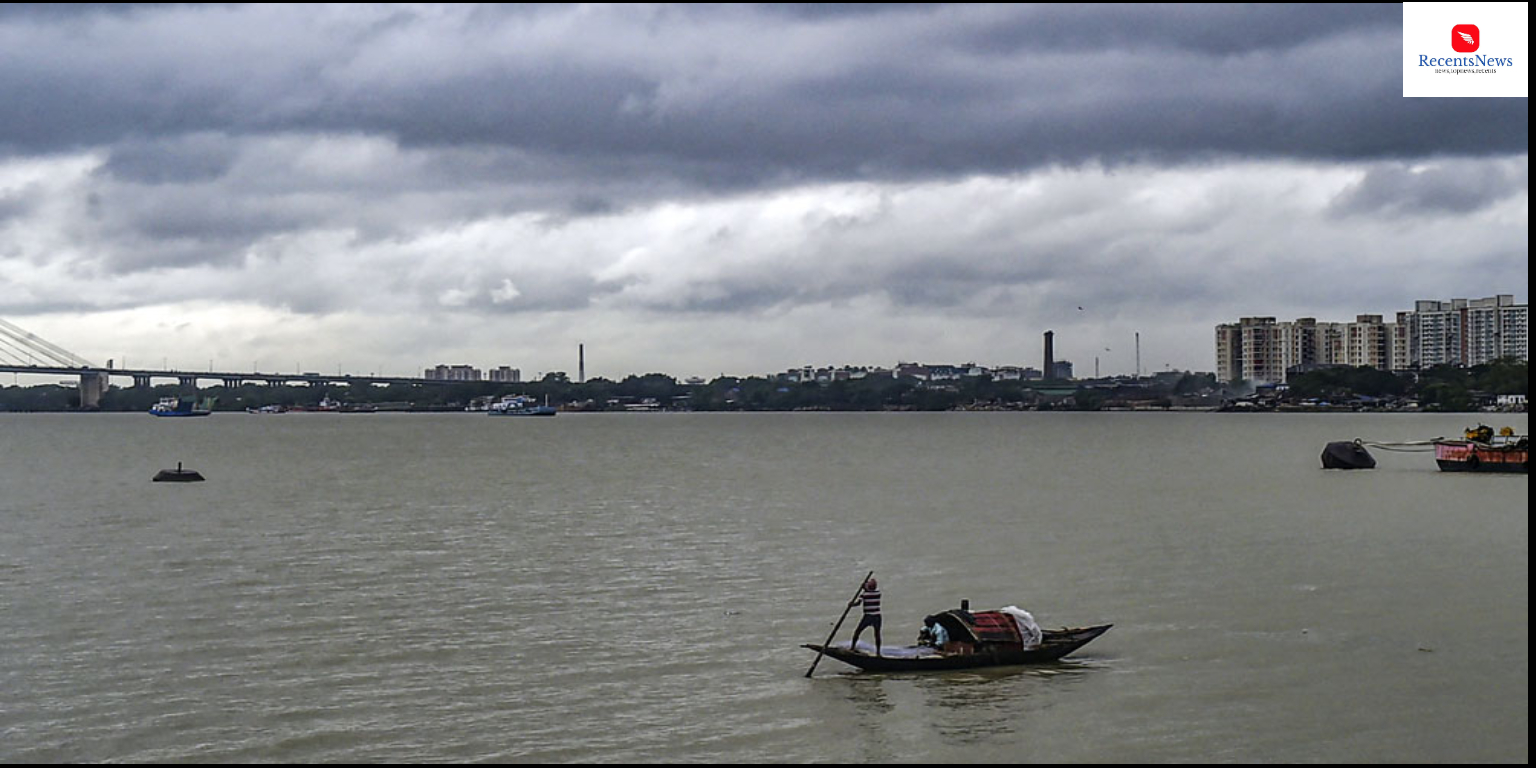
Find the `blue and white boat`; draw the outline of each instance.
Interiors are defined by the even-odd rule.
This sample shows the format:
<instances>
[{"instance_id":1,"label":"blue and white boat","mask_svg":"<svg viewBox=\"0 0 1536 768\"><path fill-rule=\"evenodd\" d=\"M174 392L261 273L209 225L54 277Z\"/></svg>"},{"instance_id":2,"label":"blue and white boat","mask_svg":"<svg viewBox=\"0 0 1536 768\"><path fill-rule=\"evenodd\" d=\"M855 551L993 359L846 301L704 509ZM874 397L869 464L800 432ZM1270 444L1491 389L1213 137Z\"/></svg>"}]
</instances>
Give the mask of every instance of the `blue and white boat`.
<instances>
[{"instance_id":1,"label":"blue and white boat","mask_svg":"<svg viewBox=\"0 0 1536 768\"><path fill-rule=\"evenodd\" d=\"M521 395L510 395L488 405L487 414L493 416L553 416L557 415L557 409L547 404L540 405L528 397Z\"/></svg>"}]
</instances>

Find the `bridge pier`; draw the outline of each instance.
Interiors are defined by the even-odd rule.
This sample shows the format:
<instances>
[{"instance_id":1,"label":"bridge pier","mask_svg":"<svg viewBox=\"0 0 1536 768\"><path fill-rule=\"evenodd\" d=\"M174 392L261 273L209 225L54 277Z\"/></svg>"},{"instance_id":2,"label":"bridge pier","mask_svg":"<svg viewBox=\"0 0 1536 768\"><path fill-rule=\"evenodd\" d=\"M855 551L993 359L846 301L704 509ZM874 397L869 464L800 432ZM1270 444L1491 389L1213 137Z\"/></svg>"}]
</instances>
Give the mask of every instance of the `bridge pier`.
<instances>
[{"instance_id":1,"label":"bridge pier","mask_svg":"<svg viewBox=\"0 0 1536 768\"><path fill-rule=\"evenodd\" d=\"M243 384L243 379L237 378L225 378L222 385L226 388L233 389L238 388Z\"/></svg>"},{"instance_id":2,"label":"bridge pier","mask_svg":"<svg viewBox=\"0 0 1536 768\"><path fill-rule=\"evenodd\" d=\"M138 388L140 387L147 388L151 386L151 378L149 375L137 374L132 375L133 383L133 387Z\"/></svg>"},{"instance_id":3,"label":"bridge pier","mask_svg":"<svg viewBox=\"0 0 1536 768\"><path fill-rule=\"evenodd\" d=\"M80 381L79 385L80 409L96 409L100 407L100 401L108 386L108 376L101 372L82 372L79 376Z\"/></svg>"},{"instance_id":4,"label":"bridge pier","mask_svg":"<svg viewBox=\"0 0 1536 768\"><path fill-rule=\"evenodd\" d=\"M178 376L178 383L183 388L191 388L195 389L197 385L197 377L193 376Z\"/></svg>"}]
</instances>

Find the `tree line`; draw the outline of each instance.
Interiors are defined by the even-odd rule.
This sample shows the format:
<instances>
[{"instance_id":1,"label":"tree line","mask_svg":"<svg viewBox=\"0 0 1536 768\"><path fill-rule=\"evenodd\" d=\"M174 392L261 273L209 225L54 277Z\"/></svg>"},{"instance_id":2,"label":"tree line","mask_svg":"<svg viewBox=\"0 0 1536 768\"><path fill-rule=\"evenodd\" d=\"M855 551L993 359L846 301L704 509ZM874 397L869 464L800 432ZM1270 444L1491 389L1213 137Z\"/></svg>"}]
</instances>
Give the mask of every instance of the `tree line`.
<instances>
[{"instance_id":1,"label":"tree line","mask_svg":"<svg viewBox=\"0 0 1536 768\"><path fill-rule=\"evenodd\" d=\"M1416 400L1424 409L1444 411L1474 411L1488 400L1499 395L1528 395L1528 361L1507 358L1490 363L1464 368L1451 365L1439 365L1420 371L1395 373L1367 367L1345 367L1321 369L1289 377L1288 394L1290 399L1312 398L1342 400L1361 397L1408 400Z\"/></svg>"},{"instance_id":2,"label":"tree line","mask_svg":"<svg viewBox=\"0 0 1536 768\"><path fill-rule=\"evenodd\" d=\"M148 387L112 387L102 396L100 411L146 411L162 397L192 397L212 400L214 409L226 411L266 406L315 407L324 399L358 405L389 405L416 410L461 410L473 402L517 393L569 409L596 411L644 408L708 411L782 411L805 410L860 411L895 410L937 411L967 408L1097 410L1128 403L1166 405L1217 400L1229 395L1212 374L1189 373L1128 382L998 381L985 377L968 377L943 383L879 376L824 382L792 382L774 377L719 377L707 383L682 383L663 373L632 375L616 381L598 377L577 383L558 370L530 383L459 382L431 385L418 384L305 386L252 384L195 389L172 385ZM1492 394L1528 394L1528 363L1517 360L1503 360L1470 368L1441 366L1413 373L1392 373L1369 368L1330 368L1292 376L1287 397L1345 399L1358 397L1416 399L1428 410L1472 411ZM78 392L72 387L57 384L0 388L0 411L66 411L79 409Z\"/></svg>"}]
</instances>

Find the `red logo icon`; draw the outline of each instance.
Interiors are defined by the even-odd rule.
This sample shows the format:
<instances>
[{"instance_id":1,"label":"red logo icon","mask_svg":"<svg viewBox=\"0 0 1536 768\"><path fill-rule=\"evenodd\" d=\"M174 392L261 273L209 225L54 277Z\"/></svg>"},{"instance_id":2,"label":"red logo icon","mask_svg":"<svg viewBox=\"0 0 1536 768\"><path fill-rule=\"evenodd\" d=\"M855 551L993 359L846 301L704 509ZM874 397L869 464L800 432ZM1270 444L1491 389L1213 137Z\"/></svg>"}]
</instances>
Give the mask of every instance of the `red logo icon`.
<instances>
[{"instance_id":1,"label":"red logo icon","mask_svg":"<svg viewBox=\"0 0 1536 768\"><path fill-rule=\"evenodd\" d=\"M1476 52L1479 48L1481 38L1478 26L1469 24L1462 24L1453 26L1451 37L1452 49L1457 52L1466 53Z\"/></svg>"}]
</instances>

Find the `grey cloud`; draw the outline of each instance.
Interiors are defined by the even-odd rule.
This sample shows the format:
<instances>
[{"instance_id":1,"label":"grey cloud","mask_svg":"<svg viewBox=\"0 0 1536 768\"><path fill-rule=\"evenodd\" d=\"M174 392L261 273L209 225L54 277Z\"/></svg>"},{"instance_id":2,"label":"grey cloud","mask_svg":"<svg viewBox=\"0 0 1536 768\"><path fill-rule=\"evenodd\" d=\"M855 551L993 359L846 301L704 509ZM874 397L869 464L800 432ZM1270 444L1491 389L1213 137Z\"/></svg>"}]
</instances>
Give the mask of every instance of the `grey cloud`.
<instances>
[{"instance_id":1,"label":"grey cloud","mask_svg":"<svg viewBox=\"0 0 1536 768\"><path fill-rule=\"evenodd\" d=\"M538 271L500 279L510 279L519 293L515 299L497 302L494 295L502 283L494 278L483 279L480 290L475 294L474 304L478 309L501 313L516 313L577 310L588 307L594 299L617 290L617 286L602 283L590 275L581 273Z\"/></svg>"},{"instance_id":2,"label":"grey cloud","mask_svg":"<svg viewBox=\"0 0 1536 768\"><path fill-rule=\"evenodd\" d=\"M388 279L391 292L396 295L415 295L419 307L499 315L510 315L580 310L589 307L596 299L620 291L625 283L601 280L579 269L568 268L558 263L534 264L508 271L477 264L461 269L451 267L422 274L399 273ZM382 264L377 268L394 269L389 264ZM364 263L359 269L373 269Z\"/></svg>"},{"instance_id":3,"label":"grey cloud","mask_svg":"<svg viewBox=\"0 0 1536 768\"><path fill-rule=\"evenodd\" d=\"M851 286L840 284L805 284L805 274L799 272L777 276L758 273L730 276L694 282L661 298L644 302L643 307L652 310L708 314L733 313L755 313L790 304L814 304L858 295L868 290L867 286Z\"/></svg>"},{"instance_id":4,"label":"grey cloud","mask_svg":"<svg viewBox=\"0 0 1536 768\"><path fill-rule=\"evenodd\" d=\"M359 245L412 236L423 229L450 228L464 222L535 213L544 228L559 228L586 217L619 215L627 203L683 190L681 183L657 179L601 182L606 165L586 174L500 147L402 148L389 141L359 136L239 138L214 133L131 141L112 148L105 162L83 181L71 237L91 244L89 259L107 272L122 273L205 264L236 266L249 249L269 238L316 230L347 229ZM38 204L25 189L0 198L0 218L19 218Z\"/></svg>"},{"instance_id":5,"label":"grey cloud","mask_svg":"<svg viewBox=\"0 0 1536 768\"><path fill-rule=\"evenodd\" d=\"M228 171L238 153L237 144L226 137L192 134L156 140L130 138L112 145L107 161L99 170L120 180L148 184L203 182L216 179Z\"/></svg>"},{"instance_id":6,"label":"grey cloud","mask_svg":"<svg viewBox=\"0 0 1536 768\"><path fill-rule=\"evenodd\" d=\"M28 197L20 192L5 194L0 194L0 225L4 224L6 220L21 217L33 209L33 204Z\"/></svg>"},{"instance_id":7,"label":"grey cloud","mask_svg":"<svg viewBox=\"0 0 1536 768\"><path fill-rule=\"evenodd\" d=\"M88 192L72 237L87 247L80 268L95 268L114 274L202 265L237 266L250 246L264 238L279 233L296 231L321 224L313 215L272 204L258 196L237 194L217 185L134 185L98 184Z\"/></svg>"},{"instance_id":8,"label":"grey cloud","mask_svg":"<svg viewBox=\"0 0 1536 768\"><path fill-rule=\"evenodd\" d=\"M1528 164L1524 161L1448 161L1417 170L1396 163L1373 166L1361 180L1340 194L1333 203L1333 212L1342 215L1374 215L1463 214L1473 212L1528 190Z\"/></svg>"},{"instance_id":9,"label":"grey cloud","mask_svg":"<svg viewBox=\"0 0 1536 768\"><path fill-rule=\"evenodd\" d=\"M1357 30L1372 33L1400 30L1401 10L1398 6L1353 4L1176 5L1144 4L1084 4L1067 9L1039 6L1020 10L1017 16L1033 23L1009 23L979 27L964 42L990 42L989 49L1001 52L1029 49L1071 52L1106 48L1183 50L1216 57L1293 48L1313 40L1326 39Z\"/></svg>"}]
</instances>

